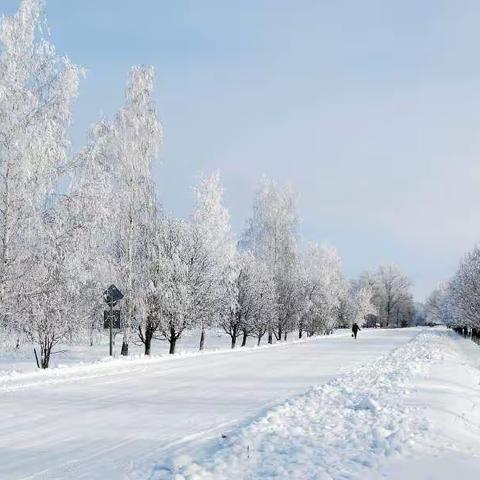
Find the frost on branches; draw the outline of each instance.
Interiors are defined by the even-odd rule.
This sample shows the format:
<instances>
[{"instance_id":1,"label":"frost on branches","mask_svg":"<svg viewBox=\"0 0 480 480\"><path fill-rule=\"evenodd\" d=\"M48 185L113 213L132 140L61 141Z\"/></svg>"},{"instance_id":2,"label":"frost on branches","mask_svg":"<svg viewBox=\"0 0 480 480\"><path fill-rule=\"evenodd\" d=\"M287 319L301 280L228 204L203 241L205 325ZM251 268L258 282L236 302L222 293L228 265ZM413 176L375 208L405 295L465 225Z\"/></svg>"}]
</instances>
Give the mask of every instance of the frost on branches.
<instances>
[{"instance_id":1,"label":"frost on branches","mask_svg":"<svg viewBox=\"0 0 480 480\"><path fill-rule=\"evenodd\" d=\"M278 186L274 181L265 180L255 194L252 214L249 220L241 242L241 247L245 250L251 251L257 260L265 264L274 278L277 308L277 319L275 327L269 330L268 335L270 344L274 333L278 341L285 337L292 330L297 322L300 304L299 259L297 233L298 227L297 198L293 191L289 188Z\"/></svg>"},{"instance_id":2,"label":"frost on branches","mask_svg":"<svg viewBox=\"0 0 480 480\"><path fill-rule=\"evenodd\" d=\"M341 302L345 295L345 281L341 269L341 259L336 249L331 247L321 247L316 244L310 244L303 258L303 273L304 305L299 328L300 339L304 331L309 335L330 333L338 324ZM356 298L351 300L355 302Z\"/></svg>"},{"instance_id":3,"label":"frost on branches","mask_svg":"<svg viewBox=\"0 0 480 480\"><path fill-rule=\"evenodd\" d=\"M153 100L153 69L149 67L135 67L131 70L126 95L126 106L119 111L112 123L100 122L91 129L89 145L80 153L77 174L74 179L72 196L77 203L79 215L86 228L84 239L84 249L85 269L91 274L85 279L89 284L88 292L92 307L89 324L94 329L102 307L100 293L104 287L114 282L126 296L122 306L122 319L123 337L122 354L128 354L128 344L132 330L139 328L146 315L146 304L149 266L148 262L152 249L151 243L154 239L157 211L155 187L152 177L152 164L157 156L160 145L161 131Z\"/></svg>"},{"instance_id":4,"label":"frost on branches","mask_svg":"<svg viewBox=\"0 0 480 480\"><path fill-rule=\"evenodd\" d=\"M24 332L41 346L41 366L47 367L51 348L68 334L68 320L58 312L53 320L49 312L59 304L64 293L59 292L70 274L70 262L63 258L66 242L70 233L68 223L57 220L62 211L58 204L58 197L53 193L68 166L66 151L69 145L66 133L70 120L71 104L76 95L81 71L65 57L58 55L44 33L46 29L41 2L37 0L24 0L15 16L2 18L0 28L0 282L0 312L3 325L19 337ZM56 281L60 282L56 288L52 287Z\"/></svg>"},{"instance_id":5,"label":"frost on branches","mask_svg":"<svg viewBox=\"0 0 480 480\"><path fill-rule=\"evenodd\" d=\"M437 321L441 315L442 322L457 329L465 334L470 332L474 338L478 340L480 336L480 292L478 286L480 283L480 248L477 244L471 251L464 255L454 276L450 280L448 284L433 292L427 303L427 314L431 319L433 314Z\"/></svg>"},{"instance_id":6,"label":"frost on branches","mask_svg":"<svg viewBox=\"0 0 480 480\"><path fill-rule=\"evenodd\" d=\"M473 249L463 256L453 277L432 291L426 301L425 308L426 322L430 325L442 323L454 328L457 332L472 338L475 342L480 343L480 292L479 288L480 282L480 245L475 245Z\"/></svg>"},{"instance_id":7,"label":"frost on branches","mask_svg":"<svg viewBox=\"0 0 480 480\"><path fill-rule=\"evenodd\" d=\"M406 327L414 324L415 318L415 308L411 291L411 282L407 275L397 267L392 265L382 266L373 272L365 272L359 279L355 285L355 289L363 288L374 292L371 299L376 313L371 313L376 323L383 327Z\"/></svg>"},{"instance_id":8,"label":"frost on branches","mask_svg":"<svg viewBox=\"0 0 480 480\"><path fill-rule=\"evenodd\" d=\"M231 339L231 347L235 348L238 338L242 337L241 346L245 346L248 336L255 336L258 346L267 331L273 329L277 316L274 279L264 264L256 260L250 252L238 252L235 259L226 291L225 304L222 310L220 325L225 332Z\"/></svg>"},{"instance_id":9,"label":"frost on branches","mask_svg":"<svg viewBox=\"0 0 480 480\"><path fill-rule=\"evenodd\" d=\"M231 233L230 216L223 204L223 188L220 182L219 174L215 173L209 176L201 177L198 186L194 189L195 197L195 206L192 218L192 234L195 251L195 263L196 275L193 289L195 297L194 303L195 307L194 316L201 331L200 344L200 350L204 349L205 335L205 330L218 322L226 287L235 255L235 244Z\"/></svg>"},{"instance_id":10,"label":"frost on branches","mask_svg":"<svg viewBox=\"0 0 480 480\"><path fill-rule=\"evenodd\" d=\"M46 369L58 343L89 341L92 346L103 331L103 290L113 282L126 296L119 305L122 322L122 354L127 355L130 342L141 342L147 355L151 353L153 339L167 340L172 354L185 331L194 329L200 333L199 348L203 350L209 329L222 329L231 339L231 346L245 345L250 336L259 344L265 336L269 343L286 340L289 333L326 334L338 326L347 326L355 321L361 325L369 315L388 327L410 325L414 309L408 277L394 267L383 267L349 283L342 274L340 255L336 249L312 244L304 248L299 240L299 218L296 193L289 187L265 179L255 193L252 212L239 242L231 231L230 216L224 202L224 191L218 172L200 177L194 191L194 206L188 219L179 219L166 215L159 205L152 171L159 154L162 134L154 100L154 70L141 65L130 69L125 104L112 119L103 119L91 127L85 147L72 156L67 133L71 118L71 107L83 71L57 52L48 39L42 0L23 0L16 15L2 18L0 26L0 323L2 330L18 347L22 341L33 342L39 350L39 366ZM470 279L476 276L476 252L466 258L448 288L431 298L431 314L467 319L469 325L476 325L475 292Z\"/></svg>"}]
</instances>

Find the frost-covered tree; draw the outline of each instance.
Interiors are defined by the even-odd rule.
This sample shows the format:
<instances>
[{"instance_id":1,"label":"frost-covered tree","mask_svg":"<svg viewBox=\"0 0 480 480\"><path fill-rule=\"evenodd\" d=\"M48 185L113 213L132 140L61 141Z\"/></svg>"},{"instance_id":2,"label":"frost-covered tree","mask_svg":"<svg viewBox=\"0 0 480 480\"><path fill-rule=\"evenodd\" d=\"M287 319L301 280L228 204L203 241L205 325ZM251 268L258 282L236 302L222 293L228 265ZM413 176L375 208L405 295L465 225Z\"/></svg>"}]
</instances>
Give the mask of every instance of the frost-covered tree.
<instances>
[{"instance_id":1,"label":"frost-covered tree","mask_svg":"<svg viewBox=\"0 0 480 480\"><path fill-rule=\"evenodd\" d=\"M200 350L204 347L205 329L219 320L225 300L230 279L232 275L232 264L235 253L235 246L230 232L229 215L222 203L223 191L218 174L202 177L199 184L195 189L195 208L190 222L184 222L166 218L160 220L156 243L153 249L153 261L147 268L149 279L146 299L147 315L145 327L139 327L139 336L147 348L153 335L157 331L170 342L170 352L174 353L177 340L186 329L195 326L201 328Z\"/></svg>"},{"instance_id":2,"label":"frost-covered tree","mask_svg":"<svg viewBox=\"0 0 480 480\"><path fill-rule=\"evenodd\" d=\"M250 254L250 296L251 308L249 312L245 317L244 338L241 345L245 346L246 334L256 337L257 345L260 345L263 336L274 328L276 320L278 317L277 309L278 305L277 303L274 278L264 263L260 262Z\"/></svg>"},{"instance_id":3,"label":"frost-covered tree","mask_svg":"<svg viewBox=\"0 0 480 480\"><path fill-rule=\"evenodd\" d=\"M53 349L58 343L66 340L79 330L83 321L82 312L83 293L80 274L81 270L78 260L78 241L81 236L77 233L82 230L82 226L76 223L76 218L69 210L69 200L66 198L43 214L41 230L37 230L37 253L35 263L31 272L32 279L29 284L32 294L27 297L23 305L26 318L23 324L23 329L28 339L40 347L40 357L39 361L41 368L48 368Z\"/></svg>"},{"instance_id":4,"label":"frost-covered tree","mask_svg":"<svg viewBox=\"0 0 480 480\"><path fill-rule=\"evenodd\" d=\"M195 267L197 276L194 291L195 319L201 331L200 344L200 350L204 349L205 335L205 330L219 320L219 312L228 282L228 276L232 271L231 267L235 254L235 247L230 225L230 216L223 203L224 192L218 172L210 175L201 177L198 184L194 189L195 199L195 205L192 217L192 238L194 242L196 263Z\"/></svg>"},{"instance_id":5,"label":"frost-covered tree","mask_svg":"<svg viewBox=\"0 0 480 480\"><path fill-rule=\"evenodd\" d=\"M145 309L145 314L142 320L137 325L137 331L138 337L144 346L144 351L145 355L150 355L152 342L155 337L157 332L161 330L162 324L162 308L167 302L166 297L163 296L170 286L171 278L171 269L170 271L172 257L168 255L172 252L168 247L168 242L176 238L179 249L185 245L183 230L178 225L170 224L167 218L155 219L149 240L146 244L146 255L147 283L145 291L143 292ZM170 342L171 348L174 352L176 346ZM177 338L172 338L175 342Z\"/></svg>"},{"instance_id":6,"label":"frost-covered tree","mask_svg":"<svg viewBox=\"0 0 480 480\"><path fill-rule=\"evenodd\" d=\"M32 295L40 293L31 285L32 273L41 247L37 244L42 238L43 218L55 199L50 196L67 166L67 154L68 140L66 132L70 121L70 106L77 93L80 70L66 57L59 55L47 38L42 2L38 0L23 0L17 13L12 16L2 17L0 25L0 317L2 323L18 332L25 317L21 308L30 308Z\"/></svg>"},{"instance_id":7,"label":"frost-covered tree","mask_svg":"<svg viewBox=\"0 0 480 480\"><path fill-rule=\"evenodd\" d=\"M105 305L101 294L108 285L117 281L118 277L116 269L117 263L117 258L113 256L113 246L117 231L116 218L111 214L117 202L116 161L114 153L115 139L112 125L105 122L99 122L90 129L88 145L81 150L76 160L69 193L76 217L83 228L79 241L77 254L82 267L80 271L84 300L83 304L85 320L85 328L89 335L91 345L95 331L103 328L103 317L102 313Z\"/></svg>"},{"instance_id":8,"label":"frost-covered tree","mask_svg":"<svg viewBox=\"0 0 480 480\"><path fill-rule=\"evenodd\" d=\"M471 328L476 330L480 329L480 248L477 244L473 249L464 256L455 274L449 283L448 296L445 303L447 323L456 327L464 327Z\"/></svg>"},{"instance_id":9,"label":"frost-covered tree","mask_svg":"<svg viewBox=\"0 0 480 480\"><path fill-rule=\"evenodd\" d=\"M409 327L415 325L416 312L415 307L415 303L412 294L408 293L403 299L403 301L397 304L394 310L394 326L399 327Z\"/></svg>"},{"instance_id":10,"label":"frost-covered tree","mask_svg":"<svg viewBox=\"0 0 480 480\"><path fill-rule=\"evenodd\" d=\"M356 323L361 327L365 325L369 316L379 314L372 300L374 293L374 287L368 284L364 284L354 281L350 283L347 293L346 291L345 302L346 326L350 326L354 323Z\"/></svg>"},{"instance_id":11,"label":"frost-covered tree","mask_svg":"<svg viewBox=\"0 0 480 480\"><path fill-rule=\"evenodd\" d=\"M151 276L149 290L151 306L149 313L152 317L152 321L156 324L155 329L169 342L171 354L175 353L176 343L185 330L189 328L194 324L196 279L195 250L192 235L192 226L186 222L174 219L164 218L159 224L157 235L158 246L157 255L154 259L154 264L150 270Z\"/></svg>"},{"instance_id":12,"label":"frost-covered tree","mask_svg":"<svg viewBox=\"0 0 480 480\"><path fill-rule=\"evenodd\" d=\"M276 274L275 279L277 308L277 322L273 332L277 340L287 340L288 333L296 329L298 325L300 318L303 300L302 295L302 286L299 266L297 263Z\"/></svg>"},{"instance_id":13,"label":"frost-covered tree","mask_svg":"<svg viewBox=\"0 0 480 480\"><path fill-rule=\"evenodd\" d=\"M254 197L253 210L240 244L241 248L252 252L257 259L266 265L274 278L277 301L277 325L273 332L269 331L269 342L272 342L273 333L280 339L295 326L298 319L299 307L299 292L301 288L299 277L299 261L297 241L298 218L297 211L297 197L289 187L282 187L270 180L264 180Z\"/></svg>"},{"instance_id":14,"label":"frost-covered tree","mask_svg":"<svg viewBox=\"0 0 480 480\"><path fill-rule=\"evenodd\" d=\"M231 347L235 348L238 338L243 337L241 346L246 346L247 336L254 335L257 339L258 346L262 338L268 329L272 327L276 318L276 311L275 290L273 278L264 265L257 260L250 252L240 252L236 256L231 273L228 278L229 282L225 291L224 304L220 321L220 326L231 337Z\"/></svg>"},{"instance_id":15,"label":"frost-covered tree","mask_svg":"<svg viewBox=\"0 0 480 480\"><path fill-rule=\"evenodd\" d=\"M327 333L337 326L338 318L342 300L345 290L345 283L341 269L341 259L336 249L332 247L320 246L316 244L310 244L304 255L303 262L303 300L304 304L300 323L299 336L305 331L310 335L317 333Z\"/></svg>"},{"instance_id":16,"label":"frost-covered tree","mask_svg":"<svg viewBox=\"0 0 480 480\"><path fill-rule=\"evenodd\" d=\"M398 267L392 266L380 266L373 274L367 272L364 276L364 282L368 283L372 281L375 291L373 298L373 302L377 309L379 316L379 320L382 327L392 327L411 324L414 314L413 298L411 292L411 281Z\"/></svg>"},{"instance_id":17,"label":"frost-covered tree","mask_svg":"<svg viewBox=\"0 0 480 480\"><path fill-rule=\"evenodd\" d=\"M127 355L130 330L145 317L145 298L148 279L148 266L149 248L148 243L154 236L156 213L156 200L154 184L152 178L152 163L158 153L161 137L161 130L156 111L153 96L154 71L152 67L133 67L131 71L126 95L127 103L115 118L114 125L117 154L119 163L118 170L119 195L117 209L118 232L114 252L118 261L119 283L123 288L125 294L123 327L124 333L122 353Z\"/></svg>"},{"instance_id":18,"label":"frost-covered tree","mask_svg":"<svg viewBox=\"0 0 480 480\"><path fill-rule=\"evenodd\" d=\"M427 323L432 324L438 324L445 323L447 313L448 289L448 283L442 283L430 293L425 304L424 311L425 309L425 319Z\"/></svg>"},{"instance_id":19,"label":"frost-covered tree","mask_svg":"<svg viewBox=\"0 0 480 480\"><path fill-rule=\"evenodd\" d=\"M78 215L82 217L87 227L83 246L85 271L90 273L85 280L86 290L91 299L90 325L92 330L99 321L101 308L100 292L111 283L116 284L125 295L122 305L122 321L123 335L122 354L128 354L128 344L131 331L148 322L146 304L148 293L148 272L157 216L155 185L152 178L152 164L158 154L161 138L161 129L156 112L153 96L154 68L141 66L131 68L126 94L126 105L118 113L112 122L100 122L91 129L89 143L78 156L76 174L72 183L72 195L77 205Z\"/></svg>"},{"instance_id":20,"label":"frost-covered tree","mask_svg":"<svg viewBox=\"0 0 480 480\"><path fill-rule=\"evenodd\" d=\"M241 334L244 323L243 314L244 316L244 309L248 309L247 300L247 290L249 286L242 257L238 257L231 266L231 271L229 276L226 280L222 305L220 311L219 325L223 330L231 338L231 349L235 348L237 341Z\"/></svg>"},{"instance_id":21,"label":"frost-covered tree","mask_svg":"<svg viewBox=\"0 0 480 480\"><path fill-rule=\"evenodd\" d=\"M34 271L39 268L41 257L51 246L49 239L47 218L56 201L52 193L68 167L67 149L69 145L67 134L72 100L76 97L81 70L66 57L59 55L47 38L43 5L40 0L23 0L17 13L12 16L2 17L0 25L0 313L1 323L18 334L29 321L33 305L37 305L38 310L44 310L48 298L43 285L39 286Z\"/></svg>"}]
</instances>

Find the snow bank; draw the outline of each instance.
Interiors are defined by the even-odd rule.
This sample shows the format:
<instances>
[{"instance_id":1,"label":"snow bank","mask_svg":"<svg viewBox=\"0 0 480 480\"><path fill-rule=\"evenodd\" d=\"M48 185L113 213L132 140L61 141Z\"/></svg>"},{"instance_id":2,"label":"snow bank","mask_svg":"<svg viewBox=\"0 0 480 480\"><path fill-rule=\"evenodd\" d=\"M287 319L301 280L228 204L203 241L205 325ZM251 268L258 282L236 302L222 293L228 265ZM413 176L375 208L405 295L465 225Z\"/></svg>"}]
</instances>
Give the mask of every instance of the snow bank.
<instances>
[{"instance_id":1,"label":"snow bank","mask_svg":"<svg viewBox=\"0 0 480 480\"><path fill-rule=\"evenodd\" d=\"M393 460L385 464L372 480L381 480L387 478L391 480L423 480L427 479L448 480L455 478L477 480L480 470L480 347L473 342L452 333L449 342L445 344L442 361L434 363L426 376L421 376L415 382L415 394L408 399L414 404L423 405L425 414L430 424L429 438L407 458Z\"/></svg>"},{"instance_id":2,"label":"snow bank","mask_svg":"<svg viewBox=\"0 0 480 480\"><path fill-rule=\"evenodd\" d=\"M223 441L209 459L196 463L184 457L174 459L164 464L156 464L151 479L199 480L294 479L315 479L319 480L369 478L369 473L385 459L399 457L429 433L429 424L419 407L408 406L405 400L415 377L443 358L443 352L451 347L452 339L447 331L423 331L411 341L378 360L355 369L272 410L263 417Z\"/></svg>"},{"instance_id":3,"label":"snow bank","mask_svg":"<svg viewBox=\"0 0 480 480\"><path fill-rule=\"evenodd\" d=\"M107 356L109 348L107 334L96 334L94 346L87 340L70 343L61 343L56 346L50 360L50 370L72 366L98 363L115 359L124 360L120 353L121 343L121 336L117 336L113 359ZM0 331L0 378L12 372L21 373L31 373L38 371L33 350L39 346L30 343L21 342L18 349L11 337L4 332ZM205 346L206 351L231 350L231 338L222 330L215 327L207 331ZM178 339L176 347L176 355L189 353L194 354L198 353L201 330L193 329L186 332ZM169 357L169 345L166 340L155 337L152 341L152 357ZM144 346L134 337L129 346L129 358L143 358ZM299 331L293 331L288 336L287 342L277 342L274 337L274 344L296 343ZM349 335L349 329L336 329L332 336ZM247 337L247 347L256 347L257 339L253 337ZM262 346L266 346L266 334L263 339ZM332 335L324 337L328 338Z\"/></svg>"}]
</instances>

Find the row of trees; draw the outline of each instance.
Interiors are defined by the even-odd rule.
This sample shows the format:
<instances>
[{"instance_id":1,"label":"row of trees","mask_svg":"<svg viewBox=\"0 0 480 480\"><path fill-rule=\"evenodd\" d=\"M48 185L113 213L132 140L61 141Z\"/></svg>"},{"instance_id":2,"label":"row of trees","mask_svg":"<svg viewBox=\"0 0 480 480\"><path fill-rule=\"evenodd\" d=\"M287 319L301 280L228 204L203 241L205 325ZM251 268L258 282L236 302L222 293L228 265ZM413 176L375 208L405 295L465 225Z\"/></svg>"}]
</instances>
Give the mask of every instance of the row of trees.
<instances>
[{"instance_id":1,"label":"row of trees","mask_svg":"<svg viewBox=\"0 0 480 480\"><path fill-rule=\"evenodd\" d=\"M442 323L466 333L468 332L477 338L480 336L480 246L476 245L471 251L467 252L461 260L457 270L450 280L439 285L429 296L425 304L426 318L427 322L435 324Z\"/></svg>"},{"instance_id":2,"label":"row of trees","mask_svg":"<svg viewBox=\"0 0 480 480\"><path fill-rule=\"evenodd\" d=\"M171 354L184 331L195 328L200 332L199 349L204 348L206 335L210 327L222 328L231 338L232 347L253 335L259 344L263 338L281 340L294 330L301 336L330 332L333 328L367 321L384 326L406 326L413 320L413 306L408 279L395 267L383 267L349 283L342 274L340 258L336 249L312 244L304 248L299 244L297 198L293 191L270 180L263 181L255 193L252 212L246 228L238 240L232 235L229 214L223 203L223 190L218 173L201 178L195 190L195 205L188 220L173 219L160 209L152 173L152 164L158 156L162 135L153 98L154 73L151 67L135 67L130 71L125 103L112 120L101 120L90 129L88 143L77 155L71 155L67 132L71 117L70 111L83 70L58 54L43 33L44 20L41 0L23 0L17 14L2 19L0 27L0 316L2 329L19 343L25 339L39 345L41 366L47 368L53 347L60 342L83 337L102 330L103 301L100 293L113 282L126 294L121 306L122 324L122 354L127 355L131 341L141 341L149 355L154 337L169 341Z\"/></svg>"}]
</instances>

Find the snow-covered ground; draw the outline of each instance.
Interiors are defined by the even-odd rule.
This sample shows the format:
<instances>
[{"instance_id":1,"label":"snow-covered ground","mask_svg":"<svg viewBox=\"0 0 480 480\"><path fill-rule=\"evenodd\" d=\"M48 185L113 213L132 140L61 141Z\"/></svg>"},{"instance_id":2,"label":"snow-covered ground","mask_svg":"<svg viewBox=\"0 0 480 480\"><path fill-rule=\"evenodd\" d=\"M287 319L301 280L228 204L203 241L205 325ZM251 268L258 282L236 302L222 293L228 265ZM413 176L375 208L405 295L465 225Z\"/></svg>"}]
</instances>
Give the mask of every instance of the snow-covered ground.
<instances>
[{"instance_id":1,"label":"snow-covered ground","mask_svg":"<svg viewBox=\"0 0 480 480\"><path fill-rule=\"evenodd\" d=\"M171 478L172 472L182 479L266 479L279 478L292 480L317 479L321 480L378 478L403 479L451 479L455 476L474 479L480 474L480 358L478 347L451 332L439 331L424 331L408 343L372 363L358 367L271 410L248 426L237 431L202 462L196 463L186 456L175 458L168 464L158 464L156 479Z\"/></svg>"},{"instance_id":2,"label":"snow-covered ground","mask_svg":"<svg viewBox=\"0 0 480 480\"><path fill-rule=\"evenodd\" d=\"M67 344L60 344L55 347L50 362L52 368L62 367L109 360L108 355L109 348L108 341L108 333L96 335L93 347L87 339L83 343ZM11 372L25 372L37 370L34 353L34 345L27 343L22 343L19 349L15 347L15 338L0 339L0 375ZM181 354L198 352L200 336L200 330L193 329L181 336L177 343L176 351ZM230 337L220 330L207 330L205 348L209 350L230 349ZM153 339L152 344L152 354L155 356L168 354L169 345L167 341ZM137 358L143 355L144 347L134 335L129 347L129 358ZM114 358L121 358L120 353L122 341L121 335L117 335L114 347ZM291 342L297 340L298 332L292 332L286 341ZM247 341L247 346L256 346L256 339L249 337ZM334 331L334 335L344 335L348 333L341 329ZM263 336L262 344L267 343L267 337Z\"/></svg>"},{"instance_id":3,"label":"snow-covered ground","mask_svg":"<svg viewBox=\"0 0 480 480\"><path fill-rule=\"evenodd\" d=\"M345 333L295 343L231 352L222 351L145 359L102 361L44 372L6 373L0 377L0 479L166 479L381 479L452 479L453 473L475 479L480 469L480 460L474 453L480 451L480 349L472 343L444 330L420 329L362 331L357 342Z\"/></svg>"}]
</instances>

